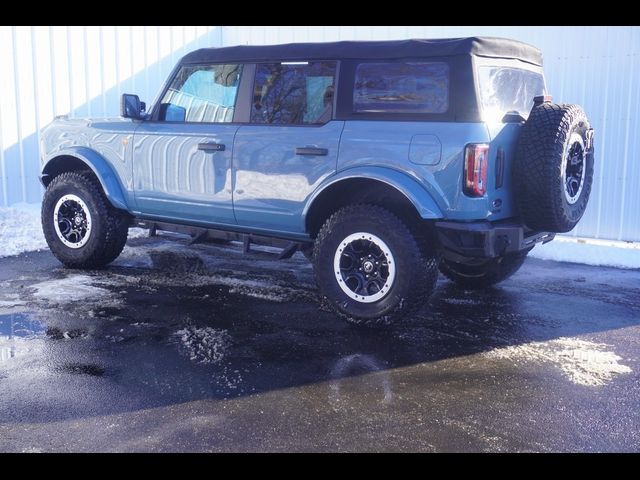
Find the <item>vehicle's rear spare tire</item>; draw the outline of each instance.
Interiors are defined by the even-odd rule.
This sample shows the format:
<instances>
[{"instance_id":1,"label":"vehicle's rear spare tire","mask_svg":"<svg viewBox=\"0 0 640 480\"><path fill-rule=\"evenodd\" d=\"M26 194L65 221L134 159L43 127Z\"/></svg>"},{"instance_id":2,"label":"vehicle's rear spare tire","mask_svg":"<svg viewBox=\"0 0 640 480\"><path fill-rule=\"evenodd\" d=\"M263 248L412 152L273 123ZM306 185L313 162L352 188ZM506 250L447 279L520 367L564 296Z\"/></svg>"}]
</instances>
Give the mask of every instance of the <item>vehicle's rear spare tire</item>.
<instances>
[{"instance_id":1,"label":"vehicle's rear spare tire","mask_svg":"<svg viewBox=\"0 0 640 480\"><path fill-rule=\"evenodd\" d=\"M567 232L573 229L585 211L592 187L594 166L592 131L586 115L579 105L543 103L534 107L521 132L513 174L517 206L523 221L529 228L540 231L559 232Z\"/></svg>"}]
</instances>

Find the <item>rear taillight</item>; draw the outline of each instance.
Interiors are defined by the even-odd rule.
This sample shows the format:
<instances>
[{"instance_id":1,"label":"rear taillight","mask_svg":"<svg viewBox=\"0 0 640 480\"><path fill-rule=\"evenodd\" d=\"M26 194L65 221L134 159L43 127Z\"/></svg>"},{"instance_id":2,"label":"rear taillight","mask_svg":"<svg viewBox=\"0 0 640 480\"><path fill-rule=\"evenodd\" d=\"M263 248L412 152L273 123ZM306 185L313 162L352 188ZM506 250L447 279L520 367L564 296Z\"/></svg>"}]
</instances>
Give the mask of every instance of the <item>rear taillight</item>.
<instances>
[{"instance_id":1,"label":"rear taillight","mask_svg":"<svg viewBox=\"0 0 640 480\"><path fill-rule=\"evenodd\" d=\"M469 196L476 197L481 197L485 195L486 191L487 167L487 162L489 146L485 144L471 144L466 146L465 150L464 173L464 193Z\"/></svg>"}]
</instances>

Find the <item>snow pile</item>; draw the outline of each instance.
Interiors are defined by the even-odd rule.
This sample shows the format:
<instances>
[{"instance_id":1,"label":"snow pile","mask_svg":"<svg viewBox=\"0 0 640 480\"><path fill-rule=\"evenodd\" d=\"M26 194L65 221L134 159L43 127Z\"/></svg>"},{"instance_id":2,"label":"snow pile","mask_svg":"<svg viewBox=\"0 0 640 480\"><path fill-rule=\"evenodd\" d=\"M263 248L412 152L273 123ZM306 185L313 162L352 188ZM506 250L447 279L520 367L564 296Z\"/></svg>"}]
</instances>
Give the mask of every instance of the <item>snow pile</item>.
<instances>
[{"instance_id":1,"label":"snow pile","mask_svg":"<svg viewBox=\"0 0 640 480\"><path fill-rule=\"evenodd\" d=\"M174 333L174 335L180 344L181 351L195 363L204 364L219 364L224 358L230 346L230 336L226 330L207 327L200 328L193 326L188 326Z\"/></svg>"},{"instance_id":2,"label":"snow pile","mask_svg":"<svg viewBox=\"0 0 640 480\"><path fill-rule=\"evenodd\" d=\"M536 258L556 261L578 263L597 266L609 266L623 268L640 268L640 244L634 243L614 242L591 240L579 240L568 237L557 236L553 241L544 245L539 245L534 248L529 255Z\"/></svg>"},{"instance_id":3,"label":"snow pile","mask_svg":"<svg viewBox=\"0 0 640 480\"><path fill-rule=\"evenodd\" d=\"M41 282L29 287L35 289L33 296L38 299L46 301L51 304L63 304L85 300L100 300L103 306L106 300L112 300L113 295L110 290L93 285L96 283L106 283L87 275L81 275L73 274L64 278Z\"/></svg>"},{"instance_id":4,"label":"snow pile","mask_svg":"<svg viewBox=\"0 0 640 480\"><path fill-rule=\"evenodd\" d=\"M149 230L142 228L137 227L133 227L128 229L128 239L143 238L145 238L149 236Z\"/></svg>"},{"instance_id":5,"label":"snow pile","mask_svg":"<svg viewBox=\"0 0 640 480\"><path fill-rule=\"evenodd\" d=\"M480 305L482 302L478 300L459 298L443 298L442 301L449 304L456 305Z\"/></svg>"},{"instance_id":6,"label":"snow pile","mask_svg":"<svg viewBox=\"0 0 640 480\"><path fill-rule=\"evenodd\" d=\"M573 338L562 337L557 339L544 342L536 342L499 348L490 351L484 354L489 358L509 360L516 364L531 361L548 362L558 367L573 383L588 386L600 386L610 381L614 376L632 371L628 366L618 363L621 357L612 352L606 350L607 345Z\"/></svg>"},{"instance_id":7,"label":"snow pile","mask_svg":"<svg viewBox=\"0 0 640 480\"><path fill-rule=\"evenodd\" d=\"M4 207L0 208L0 257L13 256L28 251L35 251L48 248L42 232L40 217L40 204L24 204L18 204L12 207Z\"/></svg>"},{"instance_id":8,"label":"snow pile","mask_svg":"<svg viewBox=\"0 0 640 480\"><path fill-rule=\"evenodd\" d=\"M0 257L4 257L18 255L25 252L42 250L48 248L42 232L41 221L41 204L33 204L21 203L16 204L11 207L0 207ZM136 227L129 229L128 239L139 238L148 236L148 230Z\"/></svg>"}]
</instances>

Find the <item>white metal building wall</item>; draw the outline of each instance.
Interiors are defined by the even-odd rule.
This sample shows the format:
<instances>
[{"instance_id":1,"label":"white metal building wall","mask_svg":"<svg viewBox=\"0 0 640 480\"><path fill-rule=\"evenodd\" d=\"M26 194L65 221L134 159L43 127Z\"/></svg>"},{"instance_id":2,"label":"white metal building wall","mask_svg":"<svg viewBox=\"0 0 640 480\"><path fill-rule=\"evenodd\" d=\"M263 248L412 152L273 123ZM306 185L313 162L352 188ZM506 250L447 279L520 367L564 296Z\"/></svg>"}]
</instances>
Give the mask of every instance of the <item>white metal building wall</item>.
<instances>
[{"instance_id":1,"label":"white metal building wall","mask_svg":"<svg viewBox=\"0 0 640 480\"><path fill-rule=\"evenodd\" d=\"M196 48L221 45L221 32L220 27L81 27L13 27L1 26L0 31L0 93L0 207L21 202L40 202L42 191L39 181L38 130L52 120L55 115L67 114L78 117L119 115L119 97L121 93L137 93L150 103L179 57Z\"/></svg>"},{"instance_id":2,"label":"white metal building wall","mask_svg":"<svg viewBox=\"0 0 640 480\"><path fill-rule=\"evenodd\" d=\"M535 45L543 51L548 88L557 101L581 104L586 110L596 131L596 180L588 210L573 234L588 237L635 241L640 241L640 164L632 155L640 149L639 123L640 105L640 27L452 27L434 26L388 27L336 26L260 27L227 26L223 27L53 27L0 27L0 64L6 66L0 80L0 168L0 206L22 201L38 202L41 192L37 179L37 128L45 124L56 114L66 113L71 109L75 116L117 114L119 92L138 92L144 100L151 101L164 78L180 55L199 46L369 39L430 38L481 35L515 38Z\"/></svg>"}]
</instances>

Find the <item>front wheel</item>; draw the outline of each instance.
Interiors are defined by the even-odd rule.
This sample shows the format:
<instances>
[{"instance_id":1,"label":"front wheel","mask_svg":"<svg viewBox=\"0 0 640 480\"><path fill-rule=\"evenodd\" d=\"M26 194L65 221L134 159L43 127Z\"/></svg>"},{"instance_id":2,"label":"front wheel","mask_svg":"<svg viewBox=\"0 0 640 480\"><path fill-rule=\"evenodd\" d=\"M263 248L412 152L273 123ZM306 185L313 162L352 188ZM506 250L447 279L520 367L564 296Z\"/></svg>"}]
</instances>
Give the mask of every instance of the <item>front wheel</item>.
<instances>
[{"instance_id":1,"label":"front wheel","mask_svg":"<svg viewBox=\"0 0 640 480\"><path fill-rule=\"evenodd\" d=\"M91 172L73 171L61 174L53 179L46 189L43 199L41 217L43 232L48 245L55 257L68 267L75 268L98 268L110 263L120 254L127 240L128 228L128 218L126 213L113 207L106 198L99 183Z\"/></svg>"},{"instance_id":2,"label":"front wheel","mask_svg":"<svg viewBox=\"0 0 640 480\"><path fill-rule=\"evenodd\" d=\"M318 286L322 294L337 313L354 324L390 324L422 305L429 298L435 287L438 272L436 257L400 219L384 208L372 205L353 205L344 208L333 214L326 222L316 238L313 254L313 263Z\"/></svg>"},{"instance_id":3,"label":"front wheel","mask_svg":"<svg viewBox=\"0 0 640 480\"><path fill-rule=\"evenodd\" d=\"M463 288L470 289L479 289L486 288L505 280L517 272L523 264L529 251L525 251L492 259L484 260L474 263L457 263L444 258L440 264L440 270L445 276L458 285Z\"/></svg>"}]
</instances>

